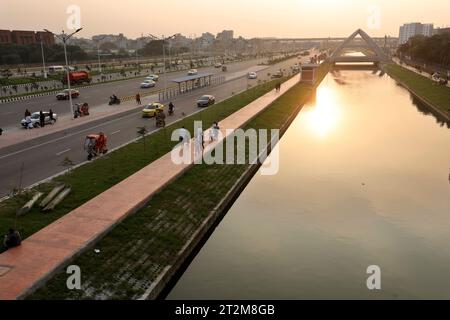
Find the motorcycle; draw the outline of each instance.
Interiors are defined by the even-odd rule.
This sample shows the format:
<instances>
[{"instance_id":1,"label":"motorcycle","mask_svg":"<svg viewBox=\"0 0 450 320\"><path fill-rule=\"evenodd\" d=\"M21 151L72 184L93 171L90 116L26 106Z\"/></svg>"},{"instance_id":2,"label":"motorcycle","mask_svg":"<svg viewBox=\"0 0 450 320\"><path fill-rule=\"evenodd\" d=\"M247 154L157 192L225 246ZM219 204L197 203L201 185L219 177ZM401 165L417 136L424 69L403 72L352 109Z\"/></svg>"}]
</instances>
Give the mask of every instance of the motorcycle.
<instances>
[{"instance_id":1,"label":"motorcycle","mask_svg":"<svg viewBox=\"0 0 450 320\"><path fill-rule=\"evenodd\" d=\"M88 116L89 114L89 105L86 103L81 104L83 105L77 104L76 105L76 109L74 112L74 118L76 118L84 116Z\"/></svg>"},{"instance_id":2,"label":"motorcycle","mask_svg":"<svg viewBox=\"0 0 450 320\"><path fill-rule=\"evenodd\" d=\"M87 136L86 137L84 144L84 148L87 154L87 160L90 161L94 158L102 154L106 154L108 152L107 145L107 137L102 133L98 133L100 134L91 134Z\"/></svg>"},{"instance_id":3,"label":"motorcycle","mask_svg":"<svg viewBox=\"0 0 450 320\"><path fill-rule=\"evenodd\" d=\"M119 105L121 104L121 100L118 98L110 98L109 104L110 106L113 105Z\"/></svg>"}]
</instances>

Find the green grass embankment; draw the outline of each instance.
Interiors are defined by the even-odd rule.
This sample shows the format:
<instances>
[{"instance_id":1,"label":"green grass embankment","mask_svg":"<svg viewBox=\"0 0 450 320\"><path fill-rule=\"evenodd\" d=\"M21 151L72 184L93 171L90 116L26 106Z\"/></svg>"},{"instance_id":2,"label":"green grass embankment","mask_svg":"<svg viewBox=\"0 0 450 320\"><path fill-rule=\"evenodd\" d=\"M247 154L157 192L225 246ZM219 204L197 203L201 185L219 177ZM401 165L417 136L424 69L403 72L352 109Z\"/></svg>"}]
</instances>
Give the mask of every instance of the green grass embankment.
<instances>
[{"instance_id":1,"label":"green grass embankment","mask_svg":"<svg viewBox=\"0 0 450 320\"><path fill-rule=\"evenodd\" d=\"M395 64L388 64L386 67L386 72L404 84L411 91L426 102L450 117L450 88L445 86L440 85L428 78Z\"/></svg>"}]
</instances>

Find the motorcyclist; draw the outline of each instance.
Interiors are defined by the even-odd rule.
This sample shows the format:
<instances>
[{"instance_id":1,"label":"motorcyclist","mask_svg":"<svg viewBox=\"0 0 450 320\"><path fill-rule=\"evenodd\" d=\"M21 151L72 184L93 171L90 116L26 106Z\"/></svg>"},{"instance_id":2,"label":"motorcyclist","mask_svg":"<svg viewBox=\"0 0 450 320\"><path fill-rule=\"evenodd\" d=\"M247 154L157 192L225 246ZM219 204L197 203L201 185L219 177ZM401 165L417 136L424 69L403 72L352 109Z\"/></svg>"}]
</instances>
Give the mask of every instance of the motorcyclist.
<instances>
[{"instance_id":1,"label":"motorcyclist","mask_svg":"<svg viewBox=\"0 0 450 320\"><path fill-rule=\"evenodd\" d=\"M175 107L173 103L171 101L169 104L169 107L168 111L169 115L172 115L174 113L174 109Z\"/></svg>"},{"instance_id":2,"label":"motorcyclist","mask_svg":"<svg viewBox=\"0 0 450 320\"><path fill-rule=\"evenodd\" d=\"M164 112L162 111L158 112L157 112L155 119L156 119L156 126L159 127L164 127L165 125L165 120L166 116Z\"/></svg>"},{"instance_id":3,"label":"motorcyclist","mask_svg":"<svg viewBox=\"0 0 450 320\"><path fill-rule=\"evenodd\" d=\"M118 101L118 97L114 94L110 97L110 101L114 103Z\"/></svg>"}]
</instances>

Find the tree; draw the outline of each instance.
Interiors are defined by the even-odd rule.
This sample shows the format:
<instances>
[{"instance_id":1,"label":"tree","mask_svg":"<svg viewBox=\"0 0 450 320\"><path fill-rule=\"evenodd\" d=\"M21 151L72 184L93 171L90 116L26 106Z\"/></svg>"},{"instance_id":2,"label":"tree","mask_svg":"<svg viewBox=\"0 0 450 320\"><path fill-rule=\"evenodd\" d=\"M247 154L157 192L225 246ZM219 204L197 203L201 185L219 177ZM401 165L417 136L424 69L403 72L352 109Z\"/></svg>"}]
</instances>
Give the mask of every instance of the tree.
<instances>
[{"instance_id":1,"label":"tree","mask_svg":"<svg viewBox=\"0 0 450 320\"><path fill-rule=\"evenodd\" d=\"M137 131L138 137L139 135L142 139L143 140L144 152L145 154L146 146L146 141L145 137L148 132L147 128L145 127L147 126L143 126L141 127L137 127L138 130Z\"/></svg>"},{"instance_id":2,"label":"tree","mask_svg":"<svg viewBox=\"0 0 450 320\"><path fill-rule=\"evenodd\" d=\"M114 43L110 42L106 42L100 45L100 49L103 51L108 51L108 52L112 50L117 50L118 48L118 46Z\"/></svg>"},{"instance_id":3,"label":"tree","mask_svg":"<svg viewBox=\"0 0 450 320\"><path fill-rule=\"evenodd\" d=\"M420 36L416 36L412 38L406 43L402 45L398 48L398 54L401 56L406 56L416 61L439 65L446 67L450 66L450 34L440 34L430 37Z\"/></svg>"},{"instance_id":4,"label":"tree","mask_svg":"<svg viewBox=\"0 0 450 320\"><path fill-rule=\"evenodd\" d=\"M164 41L162 40L154 40L146 44L144 48L138 50L138 54L144 56L159 56L163 55L163 45ZM167 46L167 43L164 44Z\"/></svg>"}]
</instances>

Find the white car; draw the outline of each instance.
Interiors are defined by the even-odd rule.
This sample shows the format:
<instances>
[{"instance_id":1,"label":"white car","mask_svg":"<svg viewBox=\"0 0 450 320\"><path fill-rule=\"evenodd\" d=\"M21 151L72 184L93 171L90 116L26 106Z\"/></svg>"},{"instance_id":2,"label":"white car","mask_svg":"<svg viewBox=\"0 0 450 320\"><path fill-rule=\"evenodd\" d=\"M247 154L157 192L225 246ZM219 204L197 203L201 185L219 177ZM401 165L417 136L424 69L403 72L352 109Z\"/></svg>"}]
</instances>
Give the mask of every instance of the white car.
<instances>
[{"instance_id":1,"label":"white car","mask_svg":"<svg viewBox=\"0 0 450 320\"><path fill-rule=\"evenodd\" d=\"M440 74L436 72L432 75L431 79L436 82L439 82L441 77L440 78Z\"/></svg>"},{"instance_id":2,"label":"white car","mask_svg":"<svg viewBox=\"0 0 450 320\"><path fill-rule=\"evenodd\" d=\"M159 76L155 74L153 74L149 75L147 78L146 76L146 80L150 80L155 81L155 82L159 80Z\"/></svg>"},{"instance_id":3,"label":"white car","mask_svg":"<svg viewBox=\"0 0 450 320\"><path fill-rule=\"evenodd\" d=\"M215 66L215 68L221 68L222 66L222 64L220 63L216 63Z\"/></svg>"},{"instance_id":4,"label":"white car","mask_svg":"<svg viewBox=\"0 0 450 320\"><path fill-rule=\"evenodd\" d=\"M257 77L258 77L256 72L249 72L248 75L248 79L257 79Z\"/></svg>"},{"instance_id":5,"label":"white car","mask_svg":"<svg viewBox=\"0 0 450 320\"><path fill-rule=\"evenodd\" d=\"M151 88L155 87L156 83L155 81L151 80L146 80L140 84L140 87L143 89Z\"/></svg>"},{"instance_id":6,"label":"white car","mask_svg":"<svg viewBox=\"0 0 450 320\"><path fill-rule=\"evenodd\" d=\"M22 127L29 129L34 128L36 128L40 126L40 112L35 112L30 116L24 119L22 119L21 123ZM53 119L50 119L50 115L48 111L44 111L45 120L45 124L54 124L57 120L57 114L53 112Z\"/></svg>"},{"instance_id":7,"label":"white car","mask_svg":"<svg viewBox=\"0 0 450 320\"><path fill-rule=\"evenodd\" d=\"M188 71L188 76L191 76L199 74L198 73L197 69L192 69Z\"/></svg>"}]
</instances>

